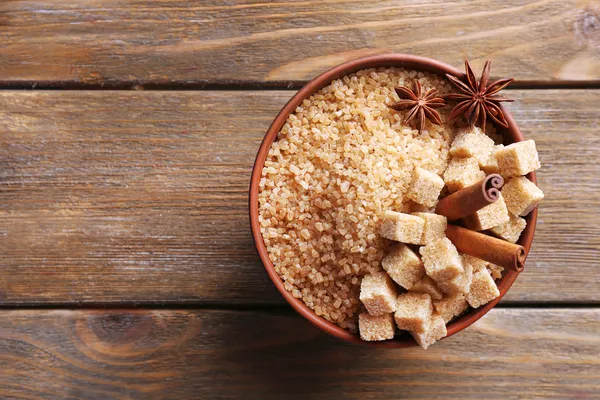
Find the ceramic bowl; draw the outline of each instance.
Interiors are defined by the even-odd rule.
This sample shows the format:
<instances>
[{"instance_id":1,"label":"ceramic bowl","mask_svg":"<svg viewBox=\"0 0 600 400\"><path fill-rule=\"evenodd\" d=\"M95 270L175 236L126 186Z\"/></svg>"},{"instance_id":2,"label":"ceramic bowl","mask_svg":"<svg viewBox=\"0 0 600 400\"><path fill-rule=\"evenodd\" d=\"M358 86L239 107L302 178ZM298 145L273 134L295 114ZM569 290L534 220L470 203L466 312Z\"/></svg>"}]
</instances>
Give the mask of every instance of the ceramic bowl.
<instances>
[{"instance_id":1,"label":"ceramic bowl","mask_svg":"<svg viewBox=\"0 0 600 400\"><path fill-rule=\"evenodd\" d=\"M309 82L291 98L275 118L268 130L257 154L250 183L249 204L251 227L256 249L269 276L281 294L294 309L314 325L326 333L348 342L379 347L398 348L417 346L417 343L408 335L398 336L394 339L380 342L363 342L358 335L345 330L317 315L299 299L294 298L284 287L283 282L275 270L273 262L269 257L260 230L258 219L258 193L262 170L270 147L290 114L307 98L334 80L362 69L382 67L400 67L430 72L444 76L447 72L464 80L465 75L462 71L439 61L427 58L403 54L388 54L362 58L344 63L323 73ZM519 273L513 270L505 270L502 279L497 282L500 296L496 299L479 308L471 310L447 325L448 337L457 333L471 325L483 316L498 303L507 292L517 277ZM497 127L497 131L504 135L504 145L525 140L511 114L503 109L509 128ZM537 217L537 208L526 217L527 225L518 242L529 252L533 239ZM527 177L536 184L536 173L530 173Z\"/></svg>"}]
</instances>

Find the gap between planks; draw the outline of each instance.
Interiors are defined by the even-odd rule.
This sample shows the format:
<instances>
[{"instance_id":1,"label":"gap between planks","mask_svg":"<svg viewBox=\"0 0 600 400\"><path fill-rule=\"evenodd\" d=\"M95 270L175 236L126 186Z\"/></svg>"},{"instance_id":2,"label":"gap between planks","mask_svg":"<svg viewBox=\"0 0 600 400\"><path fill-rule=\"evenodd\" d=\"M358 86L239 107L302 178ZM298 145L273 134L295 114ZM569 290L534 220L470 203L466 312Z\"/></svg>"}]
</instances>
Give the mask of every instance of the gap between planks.
<instances>
[{"instance_id":1,"label":"gap between planks","mask_svg":"<svg viewBox=\"0 0 600 400\"><path fill-rule=\"evenodd\" d=\"M35 304L29 303L7 305L9 304L0 304L0 311L23 310L84 310L88 311L99 310L163 310L167 311L188 310L240 311L241 312L259 312L268 313L276 315L292 315L300 317L288 304L268 304L260 303L238 304L217 303L213 304L209 303L172 303L154 304L150 303L136 304L128 302L122 303L88 303L84 304L66 303ZM510 301L508 302L502 302L493 308L498 309L530 309L534 310L553 309L595 309L600 307L600 302L569 302L565 303L553 302L549 303L535 302Z\"/></svg>"},{"instance_id":2,"label":"gap between planks","mask_svg":"<svg viewBox=\"0 0 600 400\"><path fill-rule=\"evenodd\" d=\"M308 81L227 81L219 82L193 81L175 81L163 82L141 81L125 81L117 83L87 83L71 81L63 82L28 81L0 81L0 90L88 90L92 91L113 90L121 90L174 91L196 91L203 90L208 91L212 90L224 91L228 90L235 91L290 90L296 91L303 87ZM570 81L562 80L560 81L515 81L505 90L539 90L562 89L600 89L600 80L594 80Z\"/></svg>"}]
</instances>

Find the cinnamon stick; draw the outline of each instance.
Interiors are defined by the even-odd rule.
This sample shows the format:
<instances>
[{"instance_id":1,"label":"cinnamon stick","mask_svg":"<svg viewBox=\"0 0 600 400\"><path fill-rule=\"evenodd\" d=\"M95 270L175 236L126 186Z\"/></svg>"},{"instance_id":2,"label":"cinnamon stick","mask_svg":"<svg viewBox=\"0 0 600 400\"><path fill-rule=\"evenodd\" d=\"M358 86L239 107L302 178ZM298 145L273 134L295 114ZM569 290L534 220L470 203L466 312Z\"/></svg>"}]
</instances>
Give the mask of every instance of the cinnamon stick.
<instances>
[{"instance_id":1,"label":"cinnamon stick","mask_svg":"<svg viewBox=\"0 0 600 400\"><path fill-rule=\"evenodd\" d=\"M446 234L449 240L454 244L458 251L503 267L512 269L518 272L523 271L526 254L524 247L474 231L454 225L448 224Z\"/></svg>"},{"instance_id":2,"label":"cinnamon stick","mask_svg":"<svg viewBox=\"0 0 600 400\"><path fill-rule=\"evenodd\" d=\"M503 177L498 174L490 174L477 183L447 196L438 202L436 213L447 217L450 221L459 219L467 216L473 214L480 209L498 200L500 196L500 190L504 183Z\"/></svg>"}]
</instances>

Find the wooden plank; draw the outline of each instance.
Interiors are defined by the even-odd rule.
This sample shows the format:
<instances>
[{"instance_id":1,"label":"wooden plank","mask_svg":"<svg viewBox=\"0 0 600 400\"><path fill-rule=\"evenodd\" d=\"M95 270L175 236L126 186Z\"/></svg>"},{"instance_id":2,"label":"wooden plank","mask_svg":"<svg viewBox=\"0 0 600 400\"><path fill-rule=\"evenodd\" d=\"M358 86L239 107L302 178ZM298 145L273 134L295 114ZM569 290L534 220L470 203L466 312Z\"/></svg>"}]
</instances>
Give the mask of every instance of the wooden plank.
<instances>
[{"instance_id":1,"label":"wooden plank","mask_svg":"<svg viewBox=\"0 0 600 400\"><path fill-rule=\"evenodd\" d=\"M274 304L282 301L265 274L253 247L247 216L247 189L254 157L267 126L292 92L4 92L0 92L0 302L5 305L39 304L180 303ZM544 167L539 174L539 182L547 197L541 208L534 248L524 272L508 295L507 301L554 302L598 302L600 298L600 271L597 264L600 246L599 209L600 201L600 137L597 132L600 110L596 105L600 91L511 91L517 101L510 106L525 135L536 140Z\"/></svg>"},{"instance_id":2,"label":"wooden plank","mask_svg":"<svg viewBox=\"0 0 600 400\"><path fill-rule=\"evenodd\" d=\"M487 316L465 331L434 345L426 351L419 349L376 349L365 346L351 346L326 336L298 317L239 311L170 311L166 310L116 311L4 311L0 313L0 397L34 399L173 399L205 398L286 399L322 398L369 399L392 398L593 398L600 392L600 309L494 309Z\"/></svg>"},{"instance_id":3,"label":"wooden plank","mask_svg":"<svg viewBox=\"0 0 600 400\"><path fill-rule=\"evenodd\" d=\"M237 0L226 2L216 0L200 1L165 0L89 0L84 2L28 1L1 2L0 7L1 40L0 53L0 82L58 86L78 84L108 85L160 83L199 84L241 82L304 81L339 63L362 56L392 52L409 53L432 57L459 66L469 57L479 70L487 57L495 60L492 73L528 81L571 80L598 80L600 73L599 43L595 22L599 15L598 6L574 0L528 0L449 2L444 0L416 1L411 2L339 0L289 2L283 0L271 2Z\"/></svg>"}]
</instances>

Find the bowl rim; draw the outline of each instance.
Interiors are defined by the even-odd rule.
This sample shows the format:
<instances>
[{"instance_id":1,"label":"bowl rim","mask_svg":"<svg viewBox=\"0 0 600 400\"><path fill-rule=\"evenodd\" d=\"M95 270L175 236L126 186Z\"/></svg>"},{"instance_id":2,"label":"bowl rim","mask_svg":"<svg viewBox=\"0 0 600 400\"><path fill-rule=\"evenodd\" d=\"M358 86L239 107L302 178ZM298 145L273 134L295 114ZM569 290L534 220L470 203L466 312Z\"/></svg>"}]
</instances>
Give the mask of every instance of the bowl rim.
<instances>
[{"instance_id":1,"label":"bowl rim","mask_svg":"<svg viewBox=\"0 0 600 400\"><path fill-rule=\"evenodd\" d=\"M273 263L270 259L260 231L260 225L258 219L258 202L259 184L268 152L288 117L307 98L336 79L362 69L384 67L399 67L431 72L442 75L447 73L464 79L465 73L443 62L429 58L407 54L396 53L364 57L343 63L324 72L310 81L303 87L284 105L271 124L259 148L253 167L249 190L249 211L251 230L255 246L259 256L268 275L280 293L297 312L322 331L350 343L389 348L402 348L419 346L410 335L397 336L391 340L376 342L365 342L360 337L320 317L301 300L294 297L285 289L283 281L276 272ZM500 296L483 306L473 309L447 324L447 338L461 331L477 321L500 301L517 278L519 272L506 269L498 285ZM518 242L524 247L528 256L534 235L538 212L537 207L526 217L527 225ZM511 114L501 106L509 127L503 130L505 140L510 139L511 143L525 140ZM535 171L526 175L532 182L537 183Z\"/></svg>"}]
</instances>

